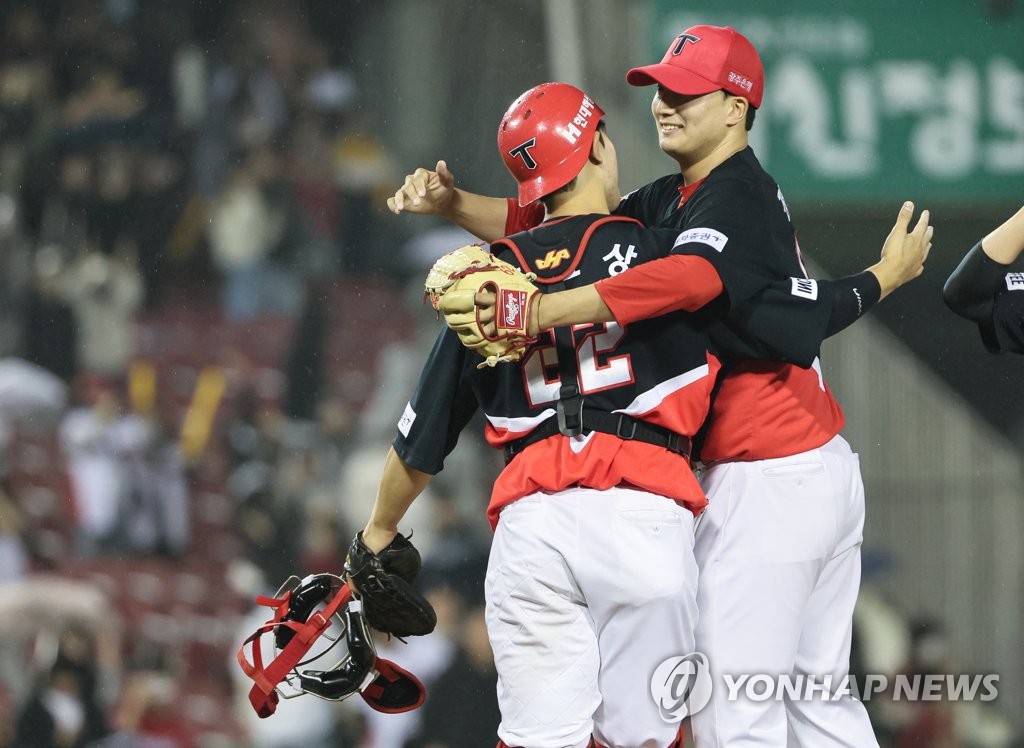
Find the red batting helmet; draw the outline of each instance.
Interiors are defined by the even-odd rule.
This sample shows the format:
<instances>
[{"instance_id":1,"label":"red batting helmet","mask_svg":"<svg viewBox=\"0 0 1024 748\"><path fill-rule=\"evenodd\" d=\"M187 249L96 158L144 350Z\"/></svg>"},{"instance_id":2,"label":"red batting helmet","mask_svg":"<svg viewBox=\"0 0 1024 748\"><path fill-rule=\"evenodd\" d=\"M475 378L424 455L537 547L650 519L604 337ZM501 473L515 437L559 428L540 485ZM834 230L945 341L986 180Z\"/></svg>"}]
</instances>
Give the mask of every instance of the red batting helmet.
<instances>
[{"instance_id":1,"label":"red batting helmet","mask_svg":"<svg viewBox=\"0 0 1024 748\"><path fill-rule=\"evenodd\" d=\"M513 102L502 119L498 132L498 144L503 160L519 184L519 205L524 206L563 187L575 178L586 163L597 127L604 113L582 90L568 84L554 82L539 85L526 91Z\"/></svg>"}]
</instances>

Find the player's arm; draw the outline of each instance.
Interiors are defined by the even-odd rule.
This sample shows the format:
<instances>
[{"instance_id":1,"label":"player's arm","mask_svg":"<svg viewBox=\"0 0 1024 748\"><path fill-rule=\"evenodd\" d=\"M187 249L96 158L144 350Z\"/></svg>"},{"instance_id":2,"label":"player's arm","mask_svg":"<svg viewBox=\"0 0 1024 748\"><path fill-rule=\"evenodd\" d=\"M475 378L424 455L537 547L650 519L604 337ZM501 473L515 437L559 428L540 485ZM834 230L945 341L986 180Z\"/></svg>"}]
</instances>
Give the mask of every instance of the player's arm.
<instances>
[{"instance_id":1,"label":"player's arm","mask_svg":"<svg viewBox=\"0 0 1024 748\"><path fill-rule=\"evenodd\" d=\"M860 318L879 301L900 286L921 274L931 246L932 228L928 223L928 211L924 211L913 231L907 232L913 208L909 202L902 207L896 223L883 246L880 261L861 273L832 280L815 280L803 278L791 278L772 283L755 296L733 308L729 315L761 349L760 358L779 359L807 367L816 355L822 341L841 331Z\"/></svg>"},{"instance_id":2,"label":"player's arm","mask_svg":"<svg viewBox=\"0 0 1024 748\"><path fill-rule=\"evenodd\" d=\"M984 253L995 262L1005 265L1012 264L1024 251L1024 206L1015 214L985 237L981 242Z\"/></svg>"},{"instance_id":3,"label":"player's arm","mask_svg":"<svg viewBox=\"0 0 1024 748\"><path fill-rule=\"evenodd\" d=\"M453 331L443 328L435 342L416 388L400 419L396 435L386 459L376 498L364 531L363 540L374 553L388 545L398 532L398 525L411 505L427 486L434 475L442 470L444 459L456 446L459 435L471 419L477 408L476 399L465 376L467 352Z\"/></svg>"},{"instance_id":4,"label":"player's arm","mask_svg":"<svg viewBox=\"0 0 1024 748\"><path fill-rule=\"evenodd\" d=\"M543 207L538 204L520 209L513 199L489 197L477 194L455 187L454 177L443 160L439 160L434 170L419 168L405 178L403 184L387 201L388 208L396 214L406 213L439 215L485 241L490 242L519 230L522 222L522 228L528 228L540 222L544 214Z\"/></svg>"},{"instance_id":5,"label":"player's arm","mask_svg":"<svg viewBox=\"0 0 1024 748\"><path fill-rule=\"evenodd\" d=\"M722 294L723 286L717 270L703 258L684 255L676 255L645 263L618 275L586 286L539 296L531 320L531 334L553 327L587 323L616 321L624 324L681 310L695 312ZM623 279L612 285L608 282Z\"/></svg>"},{"instance_id":6,"label":"player's arm","mask_svg":"<svg viewBox=\"0 0 1024 748\"><path fill-rule=\"evenodd\" d=\"M537 330L553 326L613 321L625 324L675 311L697 311L727 292L734 307L779 281L765 282L755 273L745 273L727 264L716 262L714 240L696 240L685 230L676 238L688 246L682 248L698 254L678 253L643 264L591 285L539 297L533 318ZM825 320L826 336L840 331L857 319L873 304L921 273L930 248L933 230L929 223L929 211L923 211L913 230L908 230L914 207L909 201L902 206L895 223L883 246L880 260L862 273L832 281L819 281L829 290L816 309L804 304L791 309L792 313L814 315ZM780 286L772 292L781 301L786 295Z\"/></svg>"},{"instance_id":7,"label":"player's arm","mask_svg":"<svg viewBox=\"0 0 1024 748\"><path fill-rule=\"evenodd\" d=\"M953 312L976 322L984 322L991 319L995 293L1005 277L1009 265L1019 258L1024 251L1024 207L987 235L969 251L947 280L943 290L944 301Z\"/></svg>"},{"instance_id":8,"label":"player's arm","mask_svg":"<svg viewBox=\"0 0 1024 748\"><path fill-rule=\"evenodd\" d=\"M389 545L398 533L398 525L414 501L428 485L433 476L429 473L418 470L405 463L392 446L389 450L373 507L363 532L363 542L374 552L378 552Z\"/></svg>"},{"instance_id":9,"label":"player's arm","mask_svg":"<svg viewBox=\"0 0 1024 748\"><path fill-rule=\"evenodd\" d=\"M730 254L729 239L719 232L702 229L683 231L677 239L677 250L688 254L677 254L650 262L613 277L598 282L597 289L618 322L626 323L681 309L691 310L692 300L685 293L666 307L664 296L673 288L686 288L694 283L692 259L684 262L690 252L712 265L721 282L728 294L730 306L736 306L758 294L778 279L769 278L767 269L758 268L756 259L747 262L743 255ZM834 293L826 297L837 306L827 312L836 316L830 327L834 333L851 323L873 302L884 298L898 287L920 275L930 250L933 229L929 223L930 216L927 210L922 212L913 230L908 230L915 206L908 201L901 207L894 225L883 246L880 260L865 270L877 283L878 297L864 295L864 290L875 287L862 273L844 278L834 284ZM849 311L858 311L855 317Z\"/></svg>"}]
</instances>

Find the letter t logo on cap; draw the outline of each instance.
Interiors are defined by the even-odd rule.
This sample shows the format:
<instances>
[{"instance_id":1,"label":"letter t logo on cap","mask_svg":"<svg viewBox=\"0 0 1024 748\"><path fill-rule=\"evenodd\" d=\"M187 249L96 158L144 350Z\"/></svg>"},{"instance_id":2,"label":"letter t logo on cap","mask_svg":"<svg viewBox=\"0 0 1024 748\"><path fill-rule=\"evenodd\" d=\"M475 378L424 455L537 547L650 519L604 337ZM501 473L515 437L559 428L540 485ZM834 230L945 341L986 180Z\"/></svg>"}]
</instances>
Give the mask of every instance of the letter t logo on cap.
<instances>
[{"instance_id":1,"label":"letter t logo on cap","mask_svg":"<svg viewBox=\"0 0 1024 748\"><path fill-rule=\"evenodd\" d=\"M700 37L687 33L682 33L677 38L676 44L672 49L672 55L679 55L684 48L687 42L696 42L700 41Z\"/></svg>"}]
</instances>

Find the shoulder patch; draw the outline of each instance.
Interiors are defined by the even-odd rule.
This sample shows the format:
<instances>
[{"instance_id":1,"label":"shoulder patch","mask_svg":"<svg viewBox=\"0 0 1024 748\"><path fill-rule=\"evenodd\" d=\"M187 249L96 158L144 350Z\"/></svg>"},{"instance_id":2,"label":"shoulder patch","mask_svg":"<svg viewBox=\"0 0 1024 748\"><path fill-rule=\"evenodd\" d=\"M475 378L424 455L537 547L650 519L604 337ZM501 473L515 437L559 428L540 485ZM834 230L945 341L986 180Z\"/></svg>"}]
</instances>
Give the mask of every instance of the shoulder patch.
<instances>
[{"instance_id":1,"label":"shoulder patch","mask_svg":"<svg viewBox=\"0 0 1024 748\"><path fill-rule=\"evenodd\" d=\"M818 288L816 280L812 279L792 277L791 280L792 285L791 290L791 294L795 296L805 298L811 300L816 300L818 296Z\"/></svg>"},{"instance_id":2,"label":"shoulder patch","mask_svg":"<svg viewBox=\"0 0 1024 748\"><path fill-rule=\"evenodd\" d=\"M398 429L404 437L408 438L412 426L416 418L416 412L412 409L411 402L407 404L403 413L397 424Z\"/></svg>"},{"instance_id":3,"label":"shoulder patch","mask_svg":"<svg viewBox=\"0 0 1024 748\"><path fill-rule=\"evenodd\" d=\"M728 237L720 232L709 228L692 228L683 232L678 235L672 248L678 247L687 243L699 243L704 244L719 252L723 251L728 241Z\"/></svg>"},{"instance_id":4,"label":"shoulder patch","mask_svg":"<svg viewBox=\"0 0 1024 748\"><path fill-rule=\"evenodd\" d=\"M1006 275L1005 279L1007 290L1012 291L1024 291L1024 272L1011 272Z\"/></svg>"},{"instance_id":5,"label":"shoulder patch","mask_svg":"<svg viewBox=\"0 0 1024 748\"><path fill-rule=\"evenodd\" d=\"M788 220L792 221L789 209L780 187L779 187L777 191L777 199L779 200Z\"/></svg>"}]
</instances>

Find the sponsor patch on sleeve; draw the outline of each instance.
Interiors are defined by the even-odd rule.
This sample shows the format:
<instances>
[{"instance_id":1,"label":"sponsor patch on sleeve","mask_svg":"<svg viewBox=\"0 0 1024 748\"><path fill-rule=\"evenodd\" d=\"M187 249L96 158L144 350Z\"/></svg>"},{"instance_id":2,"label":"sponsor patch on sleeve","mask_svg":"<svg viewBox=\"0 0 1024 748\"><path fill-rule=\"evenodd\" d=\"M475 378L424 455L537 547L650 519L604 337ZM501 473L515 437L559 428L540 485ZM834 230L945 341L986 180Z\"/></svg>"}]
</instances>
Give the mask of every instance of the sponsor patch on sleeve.
<instances>
[{"instance_id":1,"label":"sponsor patch on sleeve","mask_svg":"<svg viewBox=\"0 0 1024 748\"><path fill-rule=\"evenodd\" d=\"M678 247L687 243L699 243L704 244L719 252L723 251L728 241L728 237L720 232L709 228L692 228L685 231L678 235L672 248Z\"/></svg>"},{"instance_id":2,"label":"sponsor patch on sleeve","mask_svg":"<svg viewBox=\"0 0 1024 748\"><path fill-rule=\"evenodd\" d=\"M1024 273L1020 272L1012 272L1007 274L1005 279L1007 288L1010 291L1024 291Z\"/></svg>"},{"instance_id":3,"label":"sponsor patch on sleeve","mask_svg":"<svg viewBox=\"0 0 1024 748\"><path fill-rule=\"evenodd\" d=\"M397 425L398 429L404 437L408 438L412 426L416 418L416 413L409 402L406 406L402 415L399 420Z\"/></svg>"},{"instance_id":4,"label":"sponsor patch on sleeve","mask_svg":"<svg viewBox=\"0 0 1024 748\"><path fill-rule=\"evenodd\" d=\"M818 289L817 282L812 279L792 277L791 280L792 285L791 290L791 294L795 296L805 298L811 300L816 300L818 296Z\"/></svg>"}]
</instances>

